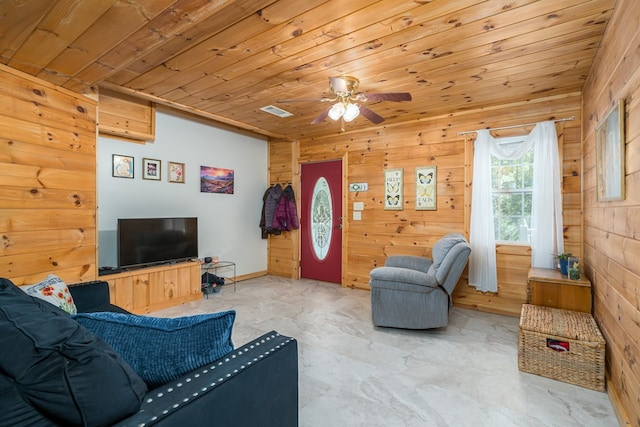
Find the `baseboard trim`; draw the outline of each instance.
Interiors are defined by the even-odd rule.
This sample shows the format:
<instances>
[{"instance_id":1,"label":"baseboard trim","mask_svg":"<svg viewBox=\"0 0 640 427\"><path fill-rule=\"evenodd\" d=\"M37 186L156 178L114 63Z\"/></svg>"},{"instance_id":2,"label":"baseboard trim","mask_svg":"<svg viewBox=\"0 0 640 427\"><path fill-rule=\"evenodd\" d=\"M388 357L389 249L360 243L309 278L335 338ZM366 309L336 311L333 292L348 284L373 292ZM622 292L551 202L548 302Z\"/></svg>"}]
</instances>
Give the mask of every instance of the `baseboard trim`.
<instances>
[{"instance_id":1,"label":"baseboard trim","mask_svg":"<svg viewBox=\"0 0 640 427\"><path fill-rule=\"evenodd\" d=\"M631 427L632 425L628 416L621 403L618 392L615 388L611 386L611 381L609 376L607 373L607 393L613 408L615 414L618 420L620 427Z\"/></svg>"},{"instance_id":2,"label":"baseboard trim","mask_svg":"<svg viewBox=\"0 0 640 427\"><path fill-rule=\"evenodd\" d=\"M267 271L260 271L258 272L250 273L242 275L238 275L236 278L236 281L240 281L247 280L254 278L265 276L268 274Z\"/></svg>"}]
</instances>

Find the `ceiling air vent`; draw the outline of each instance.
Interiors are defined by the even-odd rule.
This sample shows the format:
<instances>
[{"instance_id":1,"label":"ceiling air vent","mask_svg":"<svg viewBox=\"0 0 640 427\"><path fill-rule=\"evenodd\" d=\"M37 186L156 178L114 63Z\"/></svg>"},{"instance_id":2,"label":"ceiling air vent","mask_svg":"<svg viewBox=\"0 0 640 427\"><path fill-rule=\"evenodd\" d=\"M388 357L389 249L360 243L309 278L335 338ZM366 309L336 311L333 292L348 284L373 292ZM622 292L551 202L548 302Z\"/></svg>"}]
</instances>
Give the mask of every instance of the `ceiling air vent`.
<instances>
[{"instance_id":1,"label":"ceiling air vent","mask_svg":"<svg viewBox=\"0 0 640 427\"><path fill-rule=\"evenodd\" d=\"M288 117L294 115L291 113L286 111L272 105L267 105L269 106L261 107L260 110L275 115L282 118Z\"/></svg>"}]
</instances>

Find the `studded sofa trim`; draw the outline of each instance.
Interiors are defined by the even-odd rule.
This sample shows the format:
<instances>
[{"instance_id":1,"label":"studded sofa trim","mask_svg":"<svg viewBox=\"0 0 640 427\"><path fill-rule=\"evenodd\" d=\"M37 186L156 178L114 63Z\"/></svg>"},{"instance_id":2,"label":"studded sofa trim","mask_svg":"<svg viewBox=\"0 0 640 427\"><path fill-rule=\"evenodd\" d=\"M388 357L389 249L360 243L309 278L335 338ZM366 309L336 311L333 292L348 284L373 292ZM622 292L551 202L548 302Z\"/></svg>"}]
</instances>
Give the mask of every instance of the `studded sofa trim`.
<instances>
[{"instance_id":1,"label":"studded sofa trim","mask_svg":"<svg viewBox=\"0 0 640 427\"><path fill-rule=\"evenodd\" d=\"M142 427L167 425L204 425L244 426L249 425L274 426L298 426L297 343L294 339L272 331L240 347L213 363L148 392L138 413L117 424L118 427L131 426Z\"/></svg>"}]
</instances>

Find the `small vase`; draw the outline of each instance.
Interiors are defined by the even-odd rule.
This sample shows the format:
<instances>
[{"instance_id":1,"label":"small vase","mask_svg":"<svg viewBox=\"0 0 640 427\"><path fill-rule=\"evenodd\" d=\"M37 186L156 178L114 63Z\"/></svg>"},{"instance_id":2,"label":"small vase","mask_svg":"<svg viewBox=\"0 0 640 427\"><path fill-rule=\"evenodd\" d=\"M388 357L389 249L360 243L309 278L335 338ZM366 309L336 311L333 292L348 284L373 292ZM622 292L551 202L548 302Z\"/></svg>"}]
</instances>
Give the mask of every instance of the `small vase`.
<instances>
[{"instance_id":1,"label":"small vase","mask_svg":"<svg viewBox=\"0 0 640 427\"><path fill-rule=\"evenodd\" d=\"M580 261L578 257L570 257L568 260L568 278L571 280L580 280L581 278L581 272Z\"/></svg>"},{"instance_id":2,"label":"small vase","mask_svg":"<svg viewBox=\"0 0 640 427\"><path fill-rule=\"evenodd\" d=\"M568 274L568 259L560 259L559 261L561 274L566 275Z\"/></svg>"}]
</instances>

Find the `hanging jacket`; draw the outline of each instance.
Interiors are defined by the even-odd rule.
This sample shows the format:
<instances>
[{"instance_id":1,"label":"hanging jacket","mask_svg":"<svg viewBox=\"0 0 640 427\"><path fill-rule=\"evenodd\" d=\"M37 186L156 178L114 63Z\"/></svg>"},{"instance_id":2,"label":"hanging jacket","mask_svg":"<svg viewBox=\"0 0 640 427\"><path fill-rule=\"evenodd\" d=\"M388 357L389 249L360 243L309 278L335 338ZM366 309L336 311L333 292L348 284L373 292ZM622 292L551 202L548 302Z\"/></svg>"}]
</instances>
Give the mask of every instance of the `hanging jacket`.
<instances>
[{"instance_id":1,"label":"hanging jacket","mask_svg":"<svg viewBox=\"0 0 640 427\"><path fill-rule=\"evenodd\" d=\"M260 220L259 226L261 230L261 238L263 239L267 239L268 237L268 231L267 229L265 216L266 210L266 201L269 195L270 189L272 188L268 188L265 192L262 199L263 203Z\"/></svg>"},{"instance_id":2,"label":"hanging jacket","mask_svg":"<svg viewBox=\"0 0 640 427\"><path fill-rule=\"evenodd\" d=\"M299 220L295 200L295 196L292 186L288 185L283 192L277 205L272 225L274 229L278 229L284 231L291 231L291 229L299 229Z\"/></svg>"},{"instance_id":3,"label":"hanging jacket","mask_svg":"<svg viewBox=\"0 0 640 427\"><path fill-rule=\"evenodd\" d=\"M297 210L295 194L293 189L291 185L288 185L283 192L283 196L287 198L287 202L286 206L288 214L288 222L291 226L292 229L298 229L300 226L298 214Z\"/></svg>"},{"instance_id":4,"label":"hanging jacket","mask_svg":"<svg viewBox=\"0 0 640 427\"><path fill-rule=\"evenodd\" d=\"M265 217L265 222L266 232L268 233L277 234L273 233L274 229L273 225L276 208L281 197L282 193L282 187L279 183L269 188L267 197L264 205Z\"/></svg>"}]
</instances>

